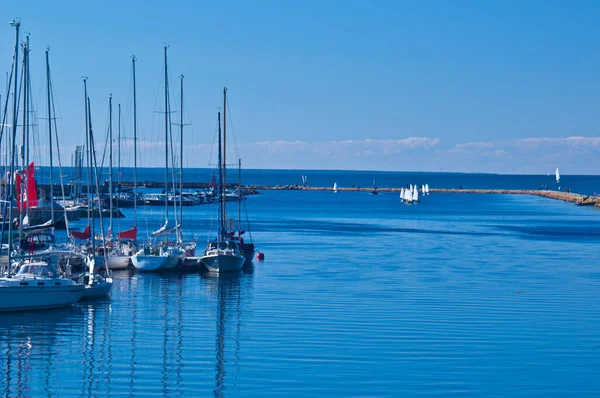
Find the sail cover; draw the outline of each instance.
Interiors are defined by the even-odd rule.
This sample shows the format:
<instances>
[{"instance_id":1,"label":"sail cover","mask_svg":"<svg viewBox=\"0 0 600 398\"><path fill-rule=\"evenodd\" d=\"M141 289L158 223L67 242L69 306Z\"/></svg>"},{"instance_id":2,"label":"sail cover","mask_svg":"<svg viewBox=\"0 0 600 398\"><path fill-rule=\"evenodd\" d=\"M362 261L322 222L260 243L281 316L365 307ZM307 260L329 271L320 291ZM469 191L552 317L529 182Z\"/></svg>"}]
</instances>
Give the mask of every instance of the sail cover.
<instances>
[{"instance_id":1,"label":"sail cover","mask_svg":"<svg viewBox=\"0 0 600 398\"><path fill-rule=\"evenodd\" d=\"M89 239L91 235L90 227L89 225L81 232L71 231L70 233L72 237L77 239L82 240Z\"/></svg>"},{"instance_id":2,"label":"sail cover","mask_svg":"<svg viewBox=\"0 0 600 398\"><path fill-rule=\"evenodd\" d=\"M137 229L134 225L134 227L128 230L120 232L117 235L119 239L127 239L136 240L137 238Z\"/></svg>"},{"instance_id":3,"label":"sail cover","mask_svg":"<svg viewBox=\"0 0 600 398\"><path fill-rule=\"evenodd\" d=\"M16 172L15 177L17 189L17 209L21 212L21 202L23 202L23 209L38 206L37 188L34 176L34 171L35 169L34 162L31 162L24 172L25 173Z\"/></svg>"}]
</instances>

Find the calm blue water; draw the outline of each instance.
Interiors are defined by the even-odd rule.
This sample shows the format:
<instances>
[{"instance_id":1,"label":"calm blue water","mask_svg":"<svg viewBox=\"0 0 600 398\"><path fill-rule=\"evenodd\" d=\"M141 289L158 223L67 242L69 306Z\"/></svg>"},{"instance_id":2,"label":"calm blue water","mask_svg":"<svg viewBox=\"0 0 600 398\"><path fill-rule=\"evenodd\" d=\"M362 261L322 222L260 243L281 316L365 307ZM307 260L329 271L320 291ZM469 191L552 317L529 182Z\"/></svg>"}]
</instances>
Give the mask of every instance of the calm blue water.
<instances>
[{"instance_id":1,"label":"calm blue water","mask_svg":"<svg viewBox=\"0 0 600 398\"><path fill-rule=\"evenodd\" d=\"M267 258L239 275L211 277L206 274L156 275L117 272L110 300L79 304L71 309L42 313L0 315L0 392L6 396L305 396L494 396L553 397L598 396L600 392L600 276L597 257L600 238L600 211L538 197L498 195L442 194L425 197L420 205L401 205L396 194L268 191L247 199L253 237ZM185 222L202 241L207 237L214 206L185 208ZM143 208L139 223L152 229L163 218L160 209ZM130 210L120 223L123 230L131 224Z\"/></svg>"},{"instance_id":2,"label":"calm blue water","mask_svg":"<svg viewBox=\"0 0 600 398\"><path fill-rule=\"evenodd\" d=\"M306 175L308 179L308 185L318 187L331 187L336 181L340 187L372 187L374 180L379 187L399 187L409 184L416 184L421 185L427 183L432 188L448 188L497 189L538 189L542 185L547 186L551 190L570 188L574 192L590 195L596 193L600 194L600 176L580 175L561 175L561 182L557 185L553 169L549 175L503 175L499 174L400 172L365 171L301 170L255 170L251 169L242 171L242 179L244 184L266 185L289 185L302 183L301 175ZM184 181L191 181L210 182L215 171L211 169L194 168L184 170L183 177ZM138 181L164 181L164 168L145 168L138 170ZM37 182L47 182L49 174L48 168L42 167L36 173ZM124 168L121 177L123 181L133 181L133 168ZM63 170L66 184L74 176L72 168L68 167ZM228 181L238 181L237 169L228 170ZM103 179L108 177L108 171L105 166L103 170ZM118 175L115 170L115 181ZM88 175L83 175L84 181ZM55 178L59 175L56 171Z\"/></svg>"}]
</instances>

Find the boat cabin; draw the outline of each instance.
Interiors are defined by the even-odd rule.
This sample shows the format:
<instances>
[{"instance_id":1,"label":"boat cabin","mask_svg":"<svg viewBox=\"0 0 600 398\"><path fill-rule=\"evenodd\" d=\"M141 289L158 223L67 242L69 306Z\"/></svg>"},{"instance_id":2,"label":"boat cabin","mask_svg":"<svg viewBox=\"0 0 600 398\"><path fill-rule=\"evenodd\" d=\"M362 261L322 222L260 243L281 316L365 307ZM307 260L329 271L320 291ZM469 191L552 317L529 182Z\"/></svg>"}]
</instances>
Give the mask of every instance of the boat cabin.
<instances>
[{"instance_id":1,"label":"boat cabin","mask_svg":"<svg viewBox=\"0 0 600 398\"><path fill-rule=\"evenodd\" d=\"M34 262L30 263L25 263L21 265L16 275L18 277L56 277L60 276L60 271L56 265L44 262Z\"/></svg>"}]
</instances>

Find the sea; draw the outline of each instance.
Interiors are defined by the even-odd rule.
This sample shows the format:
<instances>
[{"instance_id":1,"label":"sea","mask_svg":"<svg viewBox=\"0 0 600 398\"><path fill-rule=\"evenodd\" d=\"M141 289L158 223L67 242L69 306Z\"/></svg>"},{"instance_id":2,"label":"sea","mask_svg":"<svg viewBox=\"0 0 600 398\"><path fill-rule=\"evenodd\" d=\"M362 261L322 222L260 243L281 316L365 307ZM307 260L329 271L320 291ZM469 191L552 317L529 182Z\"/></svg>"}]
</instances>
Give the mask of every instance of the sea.
<instances>
[{"instance_id":1,"label":"sea","mask_svg":"<svg viewBox=\"0 0 600 398\"><path fill-rule=\"evenodd\" d=\"M70 308L40 312L0 314L0 396L149 396L177 397L298 396L416 397L421 396L492 397L600 397L600 270L597 257L600 246L600 209L535 196L433 193L412 206L402 203L396 193L266 190L247 198L241 212L246 227L246 242L251 238L266 257L239 273L215 275L206 272L163 274L143 274L130 270L115 272L111 298L79 303ZM392 187L426 183L432 188L500 188L535 189L543 185L558 189L554 175L533 176L438 173L399 173L332 171L247 170L241 173L245 183L275 185L301 184L303 174L312 186L367 186ZM215 230L216 205L201 205L183 208L183 227L189 239L197 239L199 251ZM161 225L165 217L162 208L140 207L137 216L141 237ZM563 176L560 185L591 195L600 187L600 176ZM127 217L114 221L113 230L132 227L132 209L122 209ZM209 181L211 172L186 170L183 177ZM228 211L237 218L237 202L228 202ZM86 219L72 225L82 229Z\"/></svg>"}]
</instances>

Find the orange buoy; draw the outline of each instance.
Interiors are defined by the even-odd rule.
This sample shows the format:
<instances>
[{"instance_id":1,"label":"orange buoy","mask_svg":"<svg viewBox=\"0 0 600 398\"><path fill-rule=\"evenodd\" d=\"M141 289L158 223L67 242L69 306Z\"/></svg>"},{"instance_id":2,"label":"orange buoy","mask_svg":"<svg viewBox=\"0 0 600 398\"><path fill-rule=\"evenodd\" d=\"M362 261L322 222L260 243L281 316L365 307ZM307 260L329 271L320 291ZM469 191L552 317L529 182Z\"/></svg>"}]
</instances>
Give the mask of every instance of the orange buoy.
<instances>
[{"instance_id":1,"label":"orange buoy","mask_svg":"<svg viewBox=\"0 0 600 398\"><path fill-rule=\"evenodd\" d=\"M258 252L257 255L257 260L262 261L263 261L265 257L263 252Z\"/></svg>"}]
</instances>

